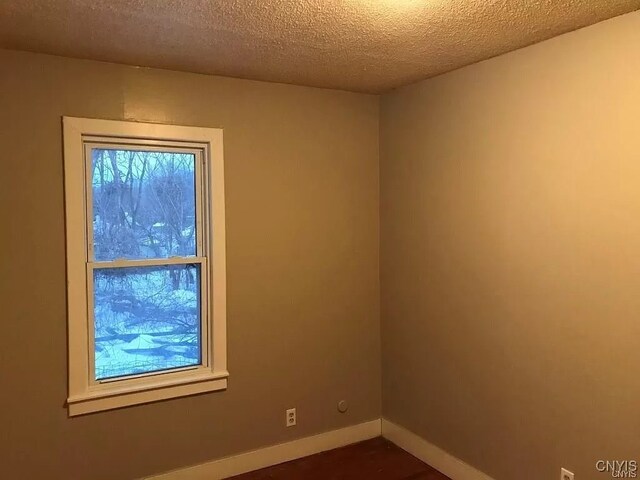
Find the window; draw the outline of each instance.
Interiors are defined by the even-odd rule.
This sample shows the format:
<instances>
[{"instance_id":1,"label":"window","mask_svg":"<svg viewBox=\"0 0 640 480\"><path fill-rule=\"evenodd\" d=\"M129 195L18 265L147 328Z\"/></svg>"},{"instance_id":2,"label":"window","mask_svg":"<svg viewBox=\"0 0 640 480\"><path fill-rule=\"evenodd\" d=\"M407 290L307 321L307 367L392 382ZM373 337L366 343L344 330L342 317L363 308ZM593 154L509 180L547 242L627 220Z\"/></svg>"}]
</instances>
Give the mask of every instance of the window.
<instances>
[{"instance_id":1,"label":"window","mask_svg":"<svg viewBox=\"0 0 640 480\"><path fill-rule=\"evenodd\" d=\"M185 127L64 117L64 134L69 336L69 415L76 415L226 388L226 308L224 194L222 133L220 129Z\"/></svg>"}]
</instances>

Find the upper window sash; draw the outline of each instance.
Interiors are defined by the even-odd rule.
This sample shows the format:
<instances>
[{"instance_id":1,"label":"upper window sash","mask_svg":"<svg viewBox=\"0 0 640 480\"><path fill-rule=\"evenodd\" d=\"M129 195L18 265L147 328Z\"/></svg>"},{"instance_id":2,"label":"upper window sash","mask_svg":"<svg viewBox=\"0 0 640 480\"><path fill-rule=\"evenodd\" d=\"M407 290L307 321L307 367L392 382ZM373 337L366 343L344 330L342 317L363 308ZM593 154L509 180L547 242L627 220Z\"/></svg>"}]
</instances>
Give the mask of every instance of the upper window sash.
<instances>
[{"instance_id":1,"label":"upper window sash","mask_svg":"<svg viewBox=\"0 0 640 480\"><path fill-rule=\"evenodd\" d=\"M101 143L97 137L92 141L84 141L84 148L86 183L86 201L85 199L87 238L87 261L103 264L119 261L136 261L172 258L183 258L186 262L189 258L206 256L207 248L207 233L204 227L204 218L209 213L203 201L206 194L206 184L205 153L202 147L180 147L173 145L164 146L161 142L154 142L154 145L142 145L122 143ZM94 185L95 176L101 174L93 164L95 152L113 152L109 159L110 163L107 174L115 178L114 164L120 179L119 163L124 159L112 158L120 154L157 152L159 156L168 155L192 156L193 160L194 192L193 201L194 217L193 234L195 238L193 253L187 252L169 252L165 255L114 255L109 258L95 258L95 236ZM132 170L135 165L135 158L128 168ZM152 165L143 165L142 168L152 169ZM135 179L126 178L122 181L131 181L132 185ZM144 158L145 162L155 160ZM132 229L136 229L136 225L131 225ZM132 215L135 212L126 212Z\"/></svg>"}]
</instances>

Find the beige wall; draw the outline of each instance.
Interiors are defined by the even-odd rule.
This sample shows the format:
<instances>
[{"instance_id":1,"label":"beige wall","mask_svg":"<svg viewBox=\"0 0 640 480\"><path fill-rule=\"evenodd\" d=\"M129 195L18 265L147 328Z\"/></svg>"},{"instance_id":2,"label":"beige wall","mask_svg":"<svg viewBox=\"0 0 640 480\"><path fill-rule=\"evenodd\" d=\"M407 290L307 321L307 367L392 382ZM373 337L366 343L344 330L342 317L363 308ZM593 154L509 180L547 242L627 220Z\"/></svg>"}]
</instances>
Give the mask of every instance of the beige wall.
<instances>
[{"instance_id":1,"label":"beige wall","mask_svg":"<svg viewBox=\"0 0 640 480\"><path fill-rule=\"evenodd\" d=\"M0 476L13 479L116 480L131 479L380 417L378 237L378 98L372 96L127 67L0 50L0 223L2 230L0 290ZM229 369L231 373L228 391L162 402L69 419L66 410L66 337L65 260L61 115L153 121L224 128L226 154ZM284 428L284 409L298 407L298 427ZM349 413L338 414L335 402L344 398L350 401Z\"/></svg>"},{"instance_id":2,"label":"beige wall","mask_svg":"<svg viewBox=\"0 0 640 480\"><path fill-rule=\"evenodd\" d=\"M640 459L640 425L640 179L640 13L635 13L399 90L383 98L381 109L381 260L383 367L383 414L500 480L558 478L561 465L572 469L580 480L609 478L595 471L596 459Z\"/></svg>"}]
</instances>

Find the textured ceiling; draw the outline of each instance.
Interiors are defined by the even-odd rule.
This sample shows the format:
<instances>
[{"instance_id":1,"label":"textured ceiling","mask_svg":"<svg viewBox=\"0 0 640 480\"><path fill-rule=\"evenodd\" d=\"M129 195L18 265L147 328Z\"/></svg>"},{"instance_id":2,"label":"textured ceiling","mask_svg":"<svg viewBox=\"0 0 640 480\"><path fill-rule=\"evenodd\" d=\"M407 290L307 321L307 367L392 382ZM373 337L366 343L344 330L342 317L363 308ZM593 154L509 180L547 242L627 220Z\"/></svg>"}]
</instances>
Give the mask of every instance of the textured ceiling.
<instances>
[{"instance_id":1,"label":"textured ceiling","mask_svg":"<svg viewBox=\"0 0 640 480\"><path fill-rule=\"evenodd\" d=\"M640 0L104 0L0 0L0 47L136 65L358 91L378 93L441 73L640 8Z\"/></svg>"}]
</instances>

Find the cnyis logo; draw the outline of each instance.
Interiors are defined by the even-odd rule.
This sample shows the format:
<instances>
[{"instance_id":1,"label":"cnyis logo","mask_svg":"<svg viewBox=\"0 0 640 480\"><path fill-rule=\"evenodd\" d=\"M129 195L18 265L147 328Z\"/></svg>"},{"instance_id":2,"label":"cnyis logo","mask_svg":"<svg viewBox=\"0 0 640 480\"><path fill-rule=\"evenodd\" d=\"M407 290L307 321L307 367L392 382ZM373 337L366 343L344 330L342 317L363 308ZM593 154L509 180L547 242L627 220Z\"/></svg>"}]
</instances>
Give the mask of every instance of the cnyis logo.
<instances>
[{"instance_id":1,"label":"cnyis logo","mask_svg":"<svg viewBox=\"0 0 640 480\"><path fill-rule=\"evenodd\" d=\"M637 478L638 468L638 463L634 460L624 460L620 461L616 460L611 461L599 460L596 464L597 471L610 474L612 478Z\"/></svg>"}]
</instances>

